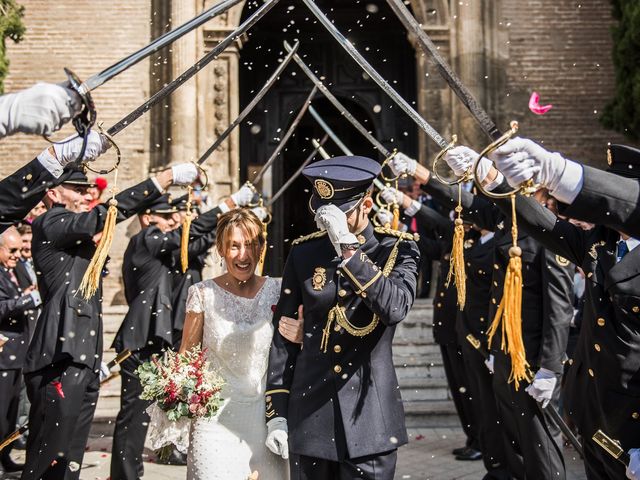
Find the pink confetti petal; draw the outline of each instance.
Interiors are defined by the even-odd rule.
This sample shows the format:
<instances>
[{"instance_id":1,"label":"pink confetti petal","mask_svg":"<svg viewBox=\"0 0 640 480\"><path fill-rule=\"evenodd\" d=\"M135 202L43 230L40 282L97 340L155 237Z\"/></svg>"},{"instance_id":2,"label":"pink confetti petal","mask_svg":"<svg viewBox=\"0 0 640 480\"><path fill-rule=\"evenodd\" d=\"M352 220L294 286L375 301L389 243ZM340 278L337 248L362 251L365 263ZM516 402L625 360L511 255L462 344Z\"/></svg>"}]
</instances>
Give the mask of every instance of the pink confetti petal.
<instances>
[{"instance_id":1,"label":"pink confetti petal","mask_svg":"<svg viewBox=\"0 0 640 480\"><path fill-rule=\"evenodd\" d=\"M532 92L529 102L529 108L531 112L537 115L542 115L548 112L548 111L554 106L550 104L542 106L539 103L540 97L537 92Z\"/></svg>"}]
</instances>

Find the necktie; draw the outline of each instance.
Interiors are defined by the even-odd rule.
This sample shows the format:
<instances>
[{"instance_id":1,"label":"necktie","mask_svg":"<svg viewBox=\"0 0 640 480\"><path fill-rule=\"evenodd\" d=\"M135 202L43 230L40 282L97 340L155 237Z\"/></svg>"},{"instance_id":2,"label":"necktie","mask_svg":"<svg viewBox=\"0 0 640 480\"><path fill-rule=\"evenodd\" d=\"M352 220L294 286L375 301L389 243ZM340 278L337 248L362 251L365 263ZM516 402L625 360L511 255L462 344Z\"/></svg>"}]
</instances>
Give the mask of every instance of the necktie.
<instances>
[{"instance_id":1,"label":"necktie","mask_svg":"<svg viewBox=\"0 0 640 480\"><path fill-rule=\"evenodd\" d=\"M8 270L11 281L17 286L15 287L19 287L19 284L17 278L14 273L13 270Z\"/></svg>"},{"instance_id":2,"label":"necktie","mask_svg":"<svg viewBox=\"0 0 640 480\"><path fill-rule=\"evenodd\" d=\"M621 260L629 251L626 241L622 240L620 240L617 245L617 252L616 254L617 262L621 261Z\"/></svg>"}]
</instances>

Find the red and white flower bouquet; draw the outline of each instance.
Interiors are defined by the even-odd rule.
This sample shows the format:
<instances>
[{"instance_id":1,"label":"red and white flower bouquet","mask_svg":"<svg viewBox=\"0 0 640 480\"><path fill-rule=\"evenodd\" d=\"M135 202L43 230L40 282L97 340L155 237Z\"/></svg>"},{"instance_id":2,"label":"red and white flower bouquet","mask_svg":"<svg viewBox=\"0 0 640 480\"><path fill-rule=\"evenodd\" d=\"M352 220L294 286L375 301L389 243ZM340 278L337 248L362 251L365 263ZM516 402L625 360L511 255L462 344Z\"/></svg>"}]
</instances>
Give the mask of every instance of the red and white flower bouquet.
<instances>
[{"instance_id":1,"label":"red and white flower bouquet","mask_svg":"<svg viewBox=\"0 0 640 480\"><path fill-rule=\"evenodd\" d=\"M202 418L210 418L216 415L223 402L220 393L225 381L210 367L206 357L206 351L196 347L182 354L171 351L166 351L162 357L154 355L151 360L140 365L135 372L139 377L143 390L139 398L155 402L147 409L150 416L148 442L152 448L156 449L173 442L180 451L186 451L188 444L188 429L191 419Z\"/></svg>"}]
</instances>

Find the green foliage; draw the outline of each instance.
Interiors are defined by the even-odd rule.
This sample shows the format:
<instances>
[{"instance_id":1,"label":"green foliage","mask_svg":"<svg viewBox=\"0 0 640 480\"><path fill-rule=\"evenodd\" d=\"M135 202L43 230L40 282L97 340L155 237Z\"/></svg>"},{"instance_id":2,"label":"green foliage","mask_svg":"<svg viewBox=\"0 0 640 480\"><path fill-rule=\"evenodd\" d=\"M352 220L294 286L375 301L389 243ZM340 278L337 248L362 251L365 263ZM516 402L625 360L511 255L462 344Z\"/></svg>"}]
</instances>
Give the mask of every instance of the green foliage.
<instances>
[{"instance_id":1,"label":"green foliage","mask_svg":"<svg viewBox=\"0 0 640 480\"><path fill-rule=\"evenodd\" d=\"M26 29L23 22L24 11L24 7L19 5L15 0L0 0L0 93L4 93L4 80L8 74L9 61L6 55L6 39L8 38L17 43L22 40Z\"/></svg>"},{"instance_id":2,"label":"green foliage","mask_svg":"<svg viewBox=\"0 0 640 480\"><path fill-rule=\"evenodd\" d=\"M614 18L619 22L611 29L614 43L613 60L616 73L616 88L615 97L605 108L601 120L604 126L611 128L624 134L631 139L640 139L640 0L612 0Z\"/></svg>"}]
</instances>

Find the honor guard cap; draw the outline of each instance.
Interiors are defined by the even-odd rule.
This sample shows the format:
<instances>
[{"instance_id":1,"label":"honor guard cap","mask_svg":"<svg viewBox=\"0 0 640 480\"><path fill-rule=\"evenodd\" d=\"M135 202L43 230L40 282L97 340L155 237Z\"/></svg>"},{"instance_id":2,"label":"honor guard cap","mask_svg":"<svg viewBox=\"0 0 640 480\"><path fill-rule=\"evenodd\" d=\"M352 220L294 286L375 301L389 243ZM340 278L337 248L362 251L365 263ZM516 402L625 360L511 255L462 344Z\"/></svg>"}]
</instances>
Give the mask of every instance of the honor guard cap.
<instances>
[{"instance_id":1,"label":"honor guard cap","mask_svg":"<svg viewBox=\"0 0 640 480\"><path fill-rule=\"evenodd\" d=\"M343 212L347 212L355 206L365 195L370 189L374 180L379 174L382 166L376 161L366 157L356 156L341 156L318 161L304 168L302 174L313 184L313 190L309 203L310 209L314 212L323 205L333 204L339 207Z\"/></svg>"},{"instance_id":2,"label":"honor guard cap","mask_svg":"<svg viewBox=\"0 0 640 480\"><path fill-rule=\"evenodd\" d=\"M617 174L625 177L636 178L640 178L640 150L629 146L617 144L610 144L607 154L608 172Z\"/></svg>"},{"instance_id":3,"label":"honor guard cap","mask_svg":"<svg viewBox=\"0 0 640 480\"><path fill-rule=\"evenodd\" d=\"M60 177L60 181L55 184L58 185L63 185L67 184L72 185L78 185L88 187L96 187L95 183L89 181L87 176L82 169L80 169L74 166L68 166L64 168L63 173Z\"/></svg>"},{"instance_id":4,"label":"honor guard cap","mask_svg":"<svg viewBox=\"0 0 640 480\"><path fill-rule=\"evenodd\" d=\"M169 200L171 206L175 208L178 211L187 211L187 207L188 193L182 196L174 199ZM191 208L192 212L199 212L198 206L192 201Z\"/></svg>"},{"instance_id":5,"label":"honor guard cap","mask_svg":"<svg viewBox=\"0 0 640 480\"><path fill-rule=\"evenodd\" d=\"M166 193L157 198L145 211L145 213L155 213L160 214L173 213L178 212L176 208L170 204L169 197Z\"/></svg>"}]
</instances>

